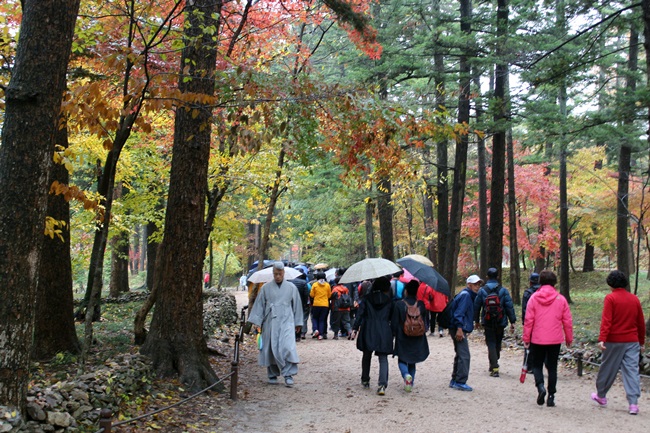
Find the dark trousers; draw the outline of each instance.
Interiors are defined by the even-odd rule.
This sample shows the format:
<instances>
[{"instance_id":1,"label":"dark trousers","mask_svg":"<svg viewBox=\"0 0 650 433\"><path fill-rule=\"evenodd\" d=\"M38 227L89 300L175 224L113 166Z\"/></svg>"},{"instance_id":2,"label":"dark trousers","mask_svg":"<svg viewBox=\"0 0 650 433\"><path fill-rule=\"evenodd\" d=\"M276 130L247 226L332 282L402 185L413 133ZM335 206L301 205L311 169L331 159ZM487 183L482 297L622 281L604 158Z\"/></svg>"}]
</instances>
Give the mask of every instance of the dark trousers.
<instances>
[{"instance_id":1,"label":"dark trousers","mask_svg":"<svg viewBox=\"0 0 650 433\"><path fill-rule=\"evenodd\" d=\"M491 327L486 326L484 329L485 339L488 350L489 367L491 371L499 367L499 362L502 343L504 335L504 327L499 326Z\"/></svg>"},{"instance_id":2,"label":"dark trousers","mask_svg":"<svg viewBox=\"0 0 650 433\"><path fill-rule=\"evenodd\" d=\"M351 330L350 317L350 310L338 310L336 311L332 310L330 317L331 328L335 335L333 336L337 337L339 331L340 331L346 334L349 334Z\"/></svg>"},{"instance_id":3,"label":"dark trousers","mask_svg":"<svg viewBox=\"0 0 650 433\"><path fill-rule=\"evenodd\" d=\"M389 368L388 363L388 355L384 353L376 353L378 358L379 366L379 372L378 385L387 387L388 383L388 372ZM370 371L371 361L373 353L372 351L363 351L362 364L362 373L361 378L362 382L370 382Z\"/></svg>"},{"instance_id":4,"label":"dark trousers","mask_svg":"<svg viewBox=\"0 0 650 433\"><path fill-rule=\"evenodd\" d=\"M461 384L465 384L468 378L470 366L470 352L467 338L468 334L464 333L465 337L462 341L457 341L455 338L456 330L454 329L449 331L454 345L455 354L452 373L452 380Z\"/></svg>"},{"instance_id":5,"label":"dark trousers","mask_svg":"<svg viewBox=\"0 0 650 433\"><path fill-rule=\"evenodd\" d=\"M312 306L312 315L315 322L316 330L318 330L320 335L322 335L325 339L327 336L327 319L329 312L329 307L322 307Z\"/></svg>"},{"instance_id":6,"label":"dark trousers","mask_svg":"<svg viewBox=\"0 0 650 433\"><path fill-rule=\"evenodd\" d=\"M544 384L544 379L543 366L545 366L548 374L548 381L547 390L550 396L556 393L557 377L557 370L558 360L561 344L545 345L539 345L532 343L530 345L530 355L532 355L531 363L535 380L535 385Z\"/></svg>"}]
</instances>

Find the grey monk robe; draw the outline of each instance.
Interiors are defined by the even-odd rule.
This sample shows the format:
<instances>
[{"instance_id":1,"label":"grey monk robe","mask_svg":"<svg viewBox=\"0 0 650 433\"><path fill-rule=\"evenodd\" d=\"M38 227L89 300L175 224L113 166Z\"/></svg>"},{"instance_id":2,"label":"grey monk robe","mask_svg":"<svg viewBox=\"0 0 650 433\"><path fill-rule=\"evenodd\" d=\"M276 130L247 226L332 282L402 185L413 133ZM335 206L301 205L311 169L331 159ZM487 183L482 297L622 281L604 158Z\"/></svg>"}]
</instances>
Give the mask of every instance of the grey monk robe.
<instances>
[{"instance_id":1,"label":"grey monk robe","mask_svg":"<svg viewBox=\"0 0 650 433\"><path fill-rule=\"evenodd\" d=\"M259 365L266 366L270 378L281 375L285 377L292 376L297 373L299 360L295 338L295 326L302 326L303 320L302 304L299 293L294 284L284 280L280 286L274 281L266 282L260 290L249 316L248 321L262 328L262 336L263 346L259 353L258 360Z\"/></svg>"}]
</instances>

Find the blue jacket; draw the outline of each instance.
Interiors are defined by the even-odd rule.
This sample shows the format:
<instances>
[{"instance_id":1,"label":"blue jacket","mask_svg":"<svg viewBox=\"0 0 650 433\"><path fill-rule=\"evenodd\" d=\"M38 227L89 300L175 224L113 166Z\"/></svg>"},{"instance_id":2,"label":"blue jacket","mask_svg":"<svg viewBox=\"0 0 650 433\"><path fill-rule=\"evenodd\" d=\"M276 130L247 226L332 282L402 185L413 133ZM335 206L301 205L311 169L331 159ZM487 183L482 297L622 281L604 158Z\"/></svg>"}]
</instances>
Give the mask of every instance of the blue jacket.
<instances>
[{"instance_id":1,"label":"blue jacket","mask_svg":"<svg viewBox=\"0 0 650 433\"><path fill-rule=\"evenodd\" d=\"M474 321L478 322L480 317L480 322L484 327L485 323L485 311L484 306L486 297L491 293L498 288L498 293L500 301L504 314L498 326L505 328L508 324L509 320L513 325L516 321L516 316L513 302L508 290L504 287L496 280L490 279L486 283L478 292L475 300L474 301Z\"/></svg>"},{"instance_id":2,"label":"blue jacket","mask_svg":"<svg viewBox=\"0 0 650 433\"><path fill-rule=\"evenodd\" d=\"M477 296L472 290L467 287L452 299L450 329L456 329L460 328L467 333L471 333L474 328L473 315L474 317L474 301Z\"/></svg>"}]
</instances>

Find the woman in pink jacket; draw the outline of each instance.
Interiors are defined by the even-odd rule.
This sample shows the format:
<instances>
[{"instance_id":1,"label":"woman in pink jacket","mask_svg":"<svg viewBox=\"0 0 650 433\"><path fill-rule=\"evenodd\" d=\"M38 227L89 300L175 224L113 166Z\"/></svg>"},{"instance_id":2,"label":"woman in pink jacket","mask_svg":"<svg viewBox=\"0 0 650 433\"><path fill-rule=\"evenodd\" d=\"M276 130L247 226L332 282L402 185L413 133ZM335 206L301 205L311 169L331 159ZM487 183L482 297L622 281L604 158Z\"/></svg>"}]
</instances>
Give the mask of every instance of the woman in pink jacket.
<instances>
[{"instance_id":1,"label":"woman in pink jacket","mask_svg":"<svg viewBox=\"0 0 650 433\"><path fill-rule=\"evenodd\" d=\"M544 377L542 366L546 366L548 377L548 398L546 402L549 407L555 406L554 396L556 392L557 376L557 365L562 342L566 341L567 348L571 346L573 339L572 318L568 303L564 297L556 291L557 276L551 271L545 270L540 273L540 282L541 286L531 297L527 305L523 336L524 346L530 349L530 355L532 359L532 367L535 379L535 384L538 391L537 404L543 406L547 392L544 386Z\"/></svg>"}]
</instances>

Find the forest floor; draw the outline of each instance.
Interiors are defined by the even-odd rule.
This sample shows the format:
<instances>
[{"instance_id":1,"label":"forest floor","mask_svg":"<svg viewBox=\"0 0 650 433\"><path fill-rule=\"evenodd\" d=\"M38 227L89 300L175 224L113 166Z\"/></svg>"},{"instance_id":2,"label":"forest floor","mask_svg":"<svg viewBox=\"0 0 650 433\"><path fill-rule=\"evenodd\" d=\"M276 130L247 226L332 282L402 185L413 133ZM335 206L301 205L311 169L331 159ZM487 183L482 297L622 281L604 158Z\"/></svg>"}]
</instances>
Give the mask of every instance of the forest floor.
<instances>
[{"instance_id":1,"label":"forest floor","mask_svg":"<svg viewBox=\"0 0 650 433\"><path fill-rule=\"evenodd\" d=\"M267 384L266 369L257 365L257 350L252 336L247 336L242 347L238 400L230 400L227 393L200 398L191 408L176 407L177 428L168 425L161 430L169 432L249 432L253 433L334 432L358 433L369 432L515 432L644 432L648 429L650 413L650 382L643 380L639 416L628 415L628 407L620 376L608 395L608 408L599 408L589 397L595 389L596 371L586 371L582 377L577 376L576 368L560 362L556 407L537 406L533 376L529 374L524 384L519 381L523 354L520 348L504 347L501 354L499 378L489 377L487 352L482 333L478 331L470 335L471 367L468 383L475 389L471 393L448 388L454 355L453 346L449 336L441 338L436 334L428 337L431 354L427 360L417 366L417 374L412 392L405 393L396 358L389 358L389 385L384 397L376 394L378 369L377 360L373 359L370 389L364 389L360 382L361 352L356 349L355 342L346 339L332 340L332 332L327 340L306 339L298 343L298 352L301 360L294 388ZM234 292L240 308L247 303L246 292ZM231 361L225 358L218 361L224 371Z\"/></svg>"}]
</instances>

